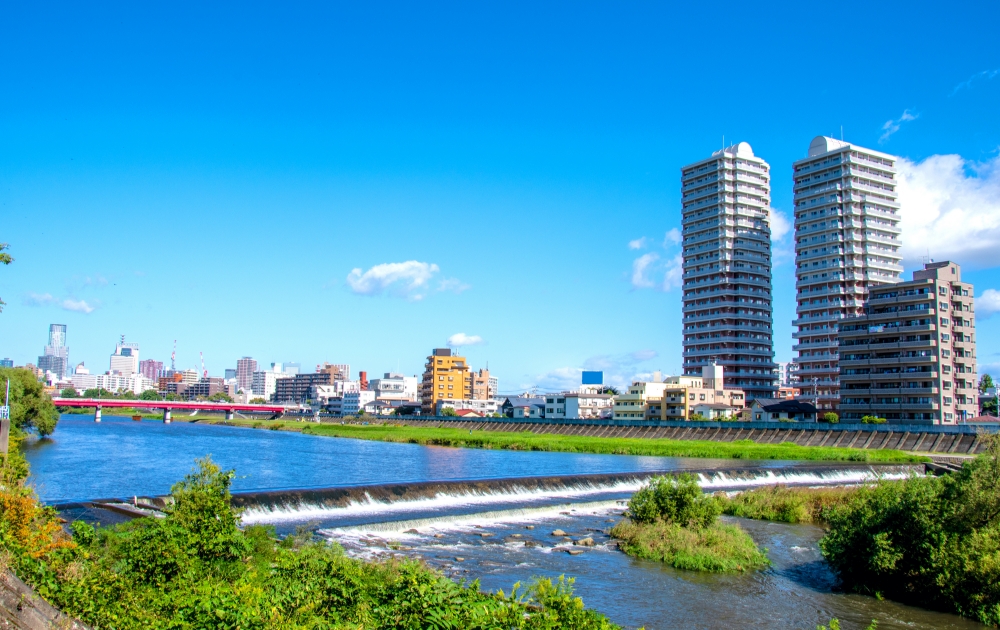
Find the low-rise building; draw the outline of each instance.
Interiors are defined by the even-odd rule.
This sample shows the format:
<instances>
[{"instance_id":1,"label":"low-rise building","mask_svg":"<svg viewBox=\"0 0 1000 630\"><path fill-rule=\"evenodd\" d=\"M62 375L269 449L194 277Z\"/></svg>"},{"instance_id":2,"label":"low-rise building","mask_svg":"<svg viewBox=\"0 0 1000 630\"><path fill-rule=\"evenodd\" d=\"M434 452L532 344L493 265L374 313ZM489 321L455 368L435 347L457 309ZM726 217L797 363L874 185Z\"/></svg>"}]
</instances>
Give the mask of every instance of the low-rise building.
<instances>
[{"instance_id":1,"label":"low-rise building","mask_svg":"<svg viewBox=\"0 0 1000 630\"><path fill-rule=\"evenodd\" d=\"M545 398L525 395L504 398L500 405L499 410L502 415L506 417L514 417L513 412L514 408L518 406L540 405L545 406Z\"/></svg>"},{"instance_id":2,"label":"low-rise building","mask_svg":"<svg viewBox=\"0 0 1000 630\"><path fill-rule=\"evenodd\" d=\"M613 400L610 394L600 393L603 388L583 386L580 390L546 395L545 400L546 408L545 417L549 419L586 419L609 418L613 417Z\"/></svg>"},{"instance_id":3,"label":"low-rise building","mask_svg":"<svg viewBox=\"0 0 1000 630\"><path fill-rule=\"evenodd\" d=\"M416 376L406 376L401 373L384 373L384 378L370 379L368 389L375 393L375 399L389 401L416 401L418 397L418 380Z\"/></svg>"},{"instance_id":4,"label":"low-rise building","mask_svg":"<svg viewBox=\"0 0 1000 630\"><path fill-rule=\"evenodd\" d=\"M814 405L800 401L791 400L756 399L749 404L747 411L750 421L763 422L795 421L800 422L817 422L817 410Z\"/></svg>"},{"instance_id":5,"label":"low-rise building","mask_svg":"<svg viewBox=\"0 0 1000 630\"><path fill-rule=\"evenodd\" d=\"M374 392L368 391L360 391L355 391L345 392L342 397L342 404L341 415L357 415L366 405L375 401L375 397Z\"/></svg>"},{"instance_id":6,"label":"low-rise building","mask_svg":"<svg viewBox=\"0 0 1000 630\"><path fill-rule=\"evenodd\" d=\"M496 413L498 409L498 404L495 400L455 399L443 399L436 402L435 415L442 416L445 409L450 409L456 412L467 411L474 411L484 416L490 415Z\"/></svg>"},{"instance_id":7,"label":"low-rise building","mask_svg":"<svg viewBox=\"0 0 1000 630\"><path fill-rule=\"evenodd\" d=\"M882 417L891 423L953 424L978 416L978 396L973 284L962 282L960 265L949 261L926 264L923 270L914 271L912 281L871 288L863 316L842 319L838 330L840 393L839 415L843 421L856 421L866 416Z\"/></svg>"},{"instance_id":8,"label":"low-rise building","mask_svg":"<svg viewBox=\"0 0 1000 630\"><path fill-rule=\"evenodd\" d=\"M111 392L121 392L130 391L137 395L149 390L157 390L157 384L139 373L132 376L124 376L117 374L101 374L97 375L76 373L68 379L73 388L81 392L90 389L104 389Z\"/></svg>"},{"instance_id":9,"label":"low-rise building","mask_svg":"<svg viewBox=\"0 0 1000 630\"><path fill-rule=\"evenodd\" d=\"M545 418L545 406L544 402L540 403L531 403L521 402L513 406L511 412L511 417L515 419L532 419Z\"/></svg>"},{"instance_id":10,"label":"low-rise building","mask_svg":"<svg viewBox=\"0 0 1000 630\"><path fill-rule=\"evenodd\" d=\"M697 405L723 405L730 409L739 410L746 406L746 393L741 389L724 386L724 368L715 364L702 367L702 377L692 376L669 376L662 382L643 383L639 382L633 384L627 393L614 397L614 419L674 420L691 420L693 415L699 413L692 408Z\"/></svg>"}]
</instances>

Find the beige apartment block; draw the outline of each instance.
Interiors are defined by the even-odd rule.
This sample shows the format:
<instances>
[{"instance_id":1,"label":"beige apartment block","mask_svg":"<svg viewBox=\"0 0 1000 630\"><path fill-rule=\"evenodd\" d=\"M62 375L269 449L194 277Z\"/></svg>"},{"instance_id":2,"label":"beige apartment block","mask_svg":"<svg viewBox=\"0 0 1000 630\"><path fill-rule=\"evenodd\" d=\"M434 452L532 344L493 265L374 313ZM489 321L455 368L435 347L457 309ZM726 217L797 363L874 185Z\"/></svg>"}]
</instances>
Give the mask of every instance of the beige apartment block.
<instances>
[{"instance_id":1,"label":"beige apartment block","mask_svg":"<svg viewBox=\"0 0 1000 630\"><path fill-rule=\"evenodd\" d=\"M800 400L812 403L821 409L835 409L839 401L839 379L838 326L845 318L863 315L866 298L874 288L901 282L900 206L897 199L896 157L828 137L817 137L810 144L807 157L794 163L794 197L797 301L793 350L797 351L796 363Z\"/></svg>"},{"instance_id":2,"label":"beige apartment block","mask_svg":"<svg viewBox=\"0 0 1000 630\"><path fill-rule=\"evenodd\" d=\"M865 315L842 320L839 329L840 412L843 420L858 420L867 415L883 417L892 423L953 424L974 418L978 414L973 284L961 282L961 270L958 264L946 261L926 264L923 270L914 272L912 281L871 289Z\"/></svg>"}]
</instances>

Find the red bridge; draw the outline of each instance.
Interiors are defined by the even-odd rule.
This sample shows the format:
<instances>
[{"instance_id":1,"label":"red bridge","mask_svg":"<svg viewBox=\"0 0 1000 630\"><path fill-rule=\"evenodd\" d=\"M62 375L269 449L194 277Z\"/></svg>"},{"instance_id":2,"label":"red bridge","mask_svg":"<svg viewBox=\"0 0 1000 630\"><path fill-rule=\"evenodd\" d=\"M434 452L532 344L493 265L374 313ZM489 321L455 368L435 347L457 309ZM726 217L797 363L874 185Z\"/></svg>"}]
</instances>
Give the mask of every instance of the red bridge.
<instances>
[{"instance_id":1,"label":"red bridge","mask_svg":"<svg viewBox=\"0 0 1000 630\"><path fill-rule=\"evenodd\" d=\"M124 399L61 398L60 398L55 396L52 401L56 406L69 407L95 407L95 422L101 422L102 408L130 408L163 410L163 421L167 423L171 422L171 411L176 410L219 411L225 412L227 420L232 420L236 412L268 413L276 415L282 414L285 410L285 406L274 404L242 404L222 402L179 401Z\"/></svg>"}]
</instances>

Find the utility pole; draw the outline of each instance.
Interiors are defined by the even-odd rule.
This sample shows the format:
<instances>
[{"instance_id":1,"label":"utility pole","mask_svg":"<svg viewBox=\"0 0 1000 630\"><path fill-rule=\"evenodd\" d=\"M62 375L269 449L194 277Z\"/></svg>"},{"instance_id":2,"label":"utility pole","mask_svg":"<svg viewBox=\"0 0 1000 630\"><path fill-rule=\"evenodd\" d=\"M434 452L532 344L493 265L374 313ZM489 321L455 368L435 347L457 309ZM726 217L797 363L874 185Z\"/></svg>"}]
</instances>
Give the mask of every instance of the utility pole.
<instances>
[{"instance_id":1,"label":"utility pole","mask_svg":"<svg viewBox=\"0 0 1000 630\"><path fill-rule=\"evenodd\" d=\"M9 443L10 421L9 393L10 383L9 377L6 382L6 390L4 406L0 407L0 452L4 455L8 454Z\"/></svg>"}]
</instances>

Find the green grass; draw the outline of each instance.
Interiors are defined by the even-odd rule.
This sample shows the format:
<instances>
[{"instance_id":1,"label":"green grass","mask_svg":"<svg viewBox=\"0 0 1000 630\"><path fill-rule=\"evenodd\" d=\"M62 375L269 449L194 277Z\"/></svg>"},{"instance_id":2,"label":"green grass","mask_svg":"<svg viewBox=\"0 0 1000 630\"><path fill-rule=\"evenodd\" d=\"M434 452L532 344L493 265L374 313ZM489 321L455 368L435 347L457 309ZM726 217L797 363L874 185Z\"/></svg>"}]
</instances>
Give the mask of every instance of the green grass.
<instances>
[{"instance_id":1,"label":"green grass","mask_svg":"<svg viewBox=\"0 0 1000 630\"><path fill-rule=\"evenodd\" d=\"M465 429L403 426L388 424L334 424L279 420L263 422L267 426L278 426L281 430L302 431L315 435L438 446L529 451L543 451L654 456L760 460L799 460L901 463L930 461L927 457L915 455L896 450L871 450L823 447L804 447L787 442L779 444L757 444L747 440L732 442L716 442L704 440L680 440L629 438L606 438L543 434L485 431L470 431ZM260 421L237 419L228 424L250 426Z\"/></svg>"},{"instance_id":2,"label":"green grass","mask_svg":"<svg viewBox=\"0 0 1000 630\"><path fill-rule=\"evenodd\" d=\"M688 528L676 523L657 522L640 524L624 519L610 530L610 534L619 541L619 547L626 553L635 557L663 562L679 569L728 573L749 571L765 567L770 564L765 552L761 551L746 532L737 526L718 522L704 528Z\"/></svg>"},{"instance_id":3,"label":"green grass","mask_svg":"<svg viewBox=\"0 0 1000 630\"><path fill-rule=\"evenodd\" d=\"M789 488L782 485L749 490L729 498L719 497L723 504L723 514L745 518L793 523L820 523L825 521L824 514L830 507L844 503L857 491L857 487L819 488Z\"/></svg>"}]
</instances>

